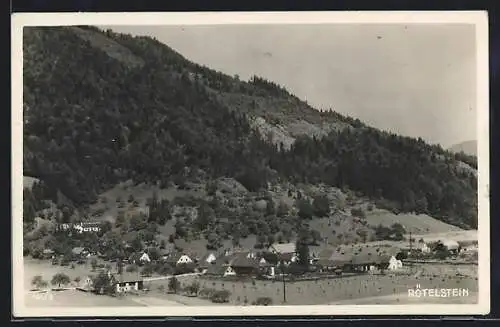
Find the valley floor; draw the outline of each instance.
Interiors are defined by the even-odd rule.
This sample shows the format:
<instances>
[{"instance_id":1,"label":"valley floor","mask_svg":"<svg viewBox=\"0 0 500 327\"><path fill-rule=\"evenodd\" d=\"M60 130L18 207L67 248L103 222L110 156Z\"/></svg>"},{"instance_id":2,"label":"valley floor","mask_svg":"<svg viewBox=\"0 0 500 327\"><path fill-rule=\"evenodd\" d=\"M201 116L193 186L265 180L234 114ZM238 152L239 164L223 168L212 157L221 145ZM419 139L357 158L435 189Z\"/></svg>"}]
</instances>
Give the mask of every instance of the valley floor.
<instances>
[{"instance_id":1,"label":"valley floor","mask_svg":"<svg viewBox=\"0 0 500 327\"><path fill-rule=\"evenodd\" d=\"M411 273L379 275L359 275L309 281L286 282L286 305L334 305L363 304L470 304L477 303L478 295L477 266L473 265L469 266L451 267L447 265L424 265L414 265ZM208 279L196 276L187 276L183 282L187 285L196 279L200 284L200 288L225 289L231 293L228 304L216 304L201 298L165 293L168 279L153 279L147 283L148 292L137 295L128 294L120 297L112 297L83 292L69 286L67 290L43 293L30 291L30 282L34 275L42 275L46 280L59 271L72 277L85 277L84 265L73 269L68 267L52 266L50 263L24 260L25 305L29 307L72 307L161 306L175 306L250 305L259 298L266 297L271 298L273 305L283 305L283 284L280 280L268 281L255 280L246 282ZM427 288L467 289L469 294L464 297L408 297L408 288L415 288L418 284L422 289Z\"/></svg>"}]
</instances>

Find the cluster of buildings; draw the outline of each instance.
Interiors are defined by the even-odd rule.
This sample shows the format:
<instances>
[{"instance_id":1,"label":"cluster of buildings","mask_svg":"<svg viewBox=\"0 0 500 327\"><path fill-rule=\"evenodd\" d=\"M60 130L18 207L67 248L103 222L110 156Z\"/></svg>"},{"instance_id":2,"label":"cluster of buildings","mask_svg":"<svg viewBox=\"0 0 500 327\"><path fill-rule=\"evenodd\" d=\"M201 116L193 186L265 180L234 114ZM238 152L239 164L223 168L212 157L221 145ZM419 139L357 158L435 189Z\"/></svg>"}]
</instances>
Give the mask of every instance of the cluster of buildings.
<instances>
[{"instance_id":1,"label":"cluster of buildings","mask_svg":"<svg viewBox=\"0 0 500 327\"><path fill-rule=\"evenodd\" d=\"M146 265L150 263L162 263L174 268L175 274L194 273L215 278L220 278L233 276L242 277L258 277L272 279L279 275L291 273L299 259L295 243L276 243L259 252L246 249L235 249L218 252L209 252L199 255L189 252L171 251L167 249L156 250L155 256L149 249L134 253L123 263L128 264ZM435 249L436 241L429 243L421 240L413 243L410 247L378 246L352 247L352 251L338 249L326 249L319 252L310 252L309 267L311 272L332 272L336 274L351 273L368 273L376 271L396 271L403 268L402 253L418 252L424 254L431 254ZM138 272L133 273L123 272L114 281L117 293L142 290L144 286L145 276ZM477 250L477 241L459 242L448 240L440 240L436 242L451 253L473 252ZM72 254L75 259L83 259L98 255L83 247L72 248ZM82 282L87 288L91 287L92 280L88 278ZM45 249L44 254L53 256L53 251Z\"/></svg>"},{"instance_id":2,"label":"cluster of buildings","mask_svg":"<svg viewBox=\"0 0 500 327\"><path fill-rule=\"evenodd\" d=\"M77 223L62 223L57 225L56 228L57 231L73 231L80 234L85 232L92 233L97 233L101 231L101 223L99 222L79 222Z\"/></svg>"}]
</instances>

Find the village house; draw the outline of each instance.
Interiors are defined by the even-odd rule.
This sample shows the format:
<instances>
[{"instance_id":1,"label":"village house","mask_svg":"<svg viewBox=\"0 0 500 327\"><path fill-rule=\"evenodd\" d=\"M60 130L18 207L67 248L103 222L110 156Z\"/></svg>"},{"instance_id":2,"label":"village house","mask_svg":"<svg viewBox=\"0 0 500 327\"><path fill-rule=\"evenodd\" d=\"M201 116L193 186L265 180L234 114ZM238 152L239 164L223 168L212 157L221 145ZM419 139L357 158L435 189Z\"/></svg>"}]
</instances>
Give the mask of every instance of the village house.
<instances>
[{"instance_id":1,"label":"village house","mask_svg":"<svg viewBox=\"0 0 500 327\"><path fill-rule=\"evenodd\" d=\"M271 245L270 245L268 249L268 252L276 254L295 253L296 253L296 247L295 243L275 243Z\"/></svg>"},{"instance_id":2,"label":"village house","mask_svg":"<svg viewBox=\"0 0 500 327\"><path fill-rule=\"evenodd\" d=\"M73 224L73 229L75 229L78 233L82 233L87 232L97 233L101 231L101 226L100 222L79 222L81 223L77 223Z\"/></svg>"},{"instance_id":3,"label":"village house","mask_svg":"<svg viewBox=\"0 0 500 327\"><path fill-rule=\"evenodd\" d=\"M460 248L460 247L459 243L453 240L445 239L446 240L441 240L440 243L451 253L457 254Z\"/></svg>"},{"instance_id":4,"label":"village house","mask_svg":"<svg viewBox=\"0 0 500 327\"><path fill-rule=\"evenodd\" d=\"M147 263L151 262L151 261L150 257L148 253L145 252L140 256L139 261L144 264Z\"/></svg>"},{"instance_id":5,"label":"village house","mask_svg":"<svg viewBox=\"0 0 500 327\"><path fill-rule=\"evenodd\" d=\"M140 277L132 273L132 274L119 275L119 280L114 280L114 285L116 293L125 293L133 291L139 291L144 289L144 280Z\"/></svg>"},{"instance_id":6,"label":"village house","mask_svg":"<svg viewBox=\"0 0 500 327\"><path fill-rule=\"evenodd\" d=\"M82 291L89 292L93 291L94 289L92 277L88 276L86 278L82 279L77 287L77 289Z\"/></svg>"},{"instance_id":7,"label":"village house","mask_svg":"<svg viewBox=\"0 0 500 327\"><path fill-rule=\"evenodd\" d=\"M210 265L207 269L206 273L207 275L224 276L254 276L260 273L261 269L259 265L260 260L256 256L254 252L239 252L241 253L236 253L217 259L215 264Z\"/></svg>"},{"instance_id":8,"label":"village house","mask_svg":"<svg viewBox=\"0 0 500 327\"><path fill-rule=\"evenodd\" d=\"M396 260L395 256L382 254L373 253L369 252L370 253L360 253L353 255L352 259L346 266L349 270L359 272L371 272L377 269L397 269L402 266L401 260Z\"/></svg>"},{"instance_id":9,"label":"village house","mask_svg":"<svg viewBox=\"0 0 500 327\"><path fill-rule=\"evenodd\" d=\"M210 253L205 254L198 262L197 268L198 272L202 273L202 274L206 273L209 267L214 265L216 262L216 257L214 253L212 252L208 252Z\"/></svg>"},{"instance_id":10,"label":"village house","mask_svg":"<svg viewBox=\"0 0 500 327\"><path fill-rule=\"evenodd\" d=\"M192 257L187 254L179 252L178 252L170 254L166 259L165 262L173 266L181 265L186 264L190 264L194 263L194 261Z\"/></svg>"},{"instance_id":11,"label":"village house","mask_svg":"<svg viewBox=\"0 0 500 327\"><path fill-rule=\"evenodd\" d=\"M431 248L426 244L428 243L423 242L422 243L418 243L416 247L418 251L423 252L421 253L427 254L431 252Z\"/></svg>"},{"instance_id":12,"label":"village house","mask_svg":"<svg viewBox=\"0 0 500 327\"><path fill-rule=\"evenodd\" d=\"M343 270L345 266L349 264L352 260L352 256L340 253L330 249L331 250L325 250L319 253L317 263L322 271L330 271Z\"/></svg>"},{"instance_id":13,"label":"village house","mask_svg":"<svg viewBox=\"0 0 500 327\"><path fill-rule=\"evenodd\" d=\"M386 256L384 261L384 259L381 260L381 264L384 265L387 263L387 267L383 267L391 271L393 271L401 269L403 266L402 262L401 260L397 260L395 256ZM389 258L387 261L387 257Z\"/></svg>"},{"instance_id":14,"label":"village house","mask_svg":"<svg viewBox=\"0 0 500 327\"><path fill-rule=\"evenodd\" d=\"M206 254L199 260L200 263L205 262L211 264L216 261L216 257L215 253L211 252L210 252Z\"/></svg>"},{"instance_id":15,"label":"village house","mask_svg":"<svg viewBox=\"0 0 500 327\"><path fill-rule=\"evenodd\" d=\"M275 254L278 258L278 260L286 265L290 265L292 263L297 261L298 259L296 252L296 247L295 243L276 243L268 247L268 252Z\"/></svg>"},{"instance_id":16,"label":"village house","mask_svg":"<svg viewBox=\"0 0 500 327\"><path fill-rule=\"evenodd\" d=\"M56 226L56 230L59 231L66 231L72 228L72 224L66 223L61 223Z\"/></svg>"},{"instance_id":17,"label":"village house","mask_svg":"<svg viewBox=\"0 0 500 327\"><path fill-rule=\"evenodd\" d=\"M163 261L166 261L167 260L169 255L170 255L170 253L169 249L165 249L167 248L164 249L160 249L159 252L160 259Z\"/></svg>"},{"instance_id":18,"label":"village house","mask_svg":"<svg viewBox=\"0 0 500 327\"><path fill-rule=\"evenodd\" d=\"M476 241L460 241L459 243L458 241L460 248L460 252L463 253L468 253L477 252L478 250L478 242Z\"/></svg>"},{"instance_id":19,"label":"village house","mask_svg":"<svg viewBox=\"0 0 500 327\"><path fill-rule=\"evenodd\" d=\"M116 282L115 284L116 292L119 293L124 293L132 291L139 291L144 289L144 281L142 280L127 280L129 281L124 281Z\"/></svg>"},{"instance_id":20,"label":"village house","mask_svg":"<svg viewBox=\"0 0 500 327\"><path fill-rule=\"evenodd\" d=\"M134 264L141 265L151 262L150 256L145 252L139 252L133 254L129 257L128 261L130 264Z\"/></svg>"},{"instance_id":21,"label":"village house","mask_svg":"<svg viewBox=\"0 0 500 327\"><path fill-rule=\"evenodd\" d=\"M204 274L208 276L215 276L220 277L235 276L236 274L234 270L230 266L216 263L211 265L205 270Z\"/></svg>"},{"instance_id":22,"label":"village house","mask_svg":"<svg viewBox=\"0 0 500 327\"><path fill-rule=\"evenodd\" d=\"M268 262L262 255L257 257L259 270L261 275L269 276L270 277L274 277L276 274L276 266L269 262Z\"/></svg>"}]
</instances>

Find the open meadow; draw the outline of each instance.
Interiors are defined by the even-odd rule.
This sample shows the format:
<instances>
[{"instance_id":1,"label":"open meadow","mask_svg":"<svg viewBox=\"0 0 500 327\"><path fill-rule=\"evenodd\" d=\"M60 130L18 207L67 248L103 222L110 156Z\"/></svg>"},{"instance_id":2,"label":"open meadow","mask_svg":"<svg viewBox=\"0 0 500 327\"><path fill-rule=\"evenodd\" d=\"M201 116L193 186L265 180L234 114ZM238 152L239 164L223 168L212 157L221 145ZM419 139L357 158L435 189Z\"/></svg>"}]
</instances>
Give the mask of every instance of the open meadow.
<instances>
[{"instance_id":1,"label":"open meadow","mask_svg":"<svg viewBox=\"0 0 500 327\"><path fill-rule=\"evenodd\" d=\"M468 289L471 296L462 300L472 304L478 299L472 295L478 288L478 283L476 278L464 276L445 276L435 277L427 275L415 275L410 276L406 275L364 275L307 281L286 282L286 305L311 305L326 304L338 301L359 299L384 296L391 296L399 294L405 294L400 300L401 304L409 303L405 300L409 288L413 288L418 284L422 288L457 288ZM283 284L279 279L272 281L263 281L257 280L244 282L200 279L200 288L211 288L219 290L227 290L231 293L229 301L234 305L241 305L250 304L261 297L270 297L274 305L283 305ZM455 303L452 298L445 298L440 302ZM426 303L428 298L421 298L416 300Z\"/></svg>"}]
</instances>

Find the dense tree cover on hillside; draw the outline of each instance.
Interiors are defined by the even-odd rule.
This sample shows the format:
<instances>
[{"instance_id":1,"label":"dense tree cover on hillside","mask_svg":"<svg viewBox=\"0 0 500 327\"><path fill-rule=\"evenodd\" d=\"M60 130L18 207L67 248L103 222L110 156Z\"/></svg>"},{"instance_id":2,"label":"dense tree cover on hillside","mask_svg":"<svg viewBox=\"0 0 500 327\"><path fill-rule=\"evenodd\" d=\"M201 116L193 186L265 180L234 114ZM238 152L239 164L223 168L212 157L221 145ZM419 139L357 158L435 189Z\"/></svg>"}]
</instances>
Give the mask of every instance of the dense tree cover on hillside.
<instances>
[{"instance_id":1,"label":"dense tree cover on hillside","mask_svg":"<svg viewBox=\"0 0 500 327\"><path fill-rule=\"evenodd\" d=\"M432 147L421 140L414 139L381 132L372 128L361 128L352 130L346 129L341 132L334 132L321 140L306 138L298 139L290 150L276 155L270 165L285 176L297 182L326 183L342 187L348 187L376 199L387 199L392 201L392 210L407 212L427 213L440 218L448 223L475 227L477 219L477 179L473 174L455 169L455 163L450 156L445 160L439 159L439 153L432 151Z\"/></svg>"},{"instance_id":2,"label":"dense tree cover on hillside","mask_svg":"<svg viewBox=\"0 0 500 327\"><path fill-rule=\"evenodd\" d=\"M76 35L71 28L46 27L24 29L24 49L25 169L37 176L43 176L47 184L59 189L78 205L94 201L99 192L125 179L167 185L168 181L180 185L187 180L223 176L235 177L251 191L256 191L279 179L295 182L320 183L349 188L363 193L396 210L429 213L445 221L471 227L477 224L476 178L455 170L457 159L474 166L473 158L453 155L420 140L388 134L366 126L359 121L333 113L316 113L321 116L349 122L353 128L331 133L323 139L305 137L298 139L290 150L267 143L259 134L251 129L246 114L236 112L218 100L217 93L227 92L272 97L294 98L278 85L257 77L246 83L190 62L154 39L102 32L143 60L144 65L129 65L112 57ZM319 198L310 203L303 203L299 214L304 220L313 215L324 216L329 212L323 200ZM168 203L155 199L149 206L153 209L151 219L161 224L166 217L158 215ZM207 206L196 224L200 230L210 225L213 214ZM256 223L248 232L257 231L261 226Z\"/></svg>"}]
</instances>

